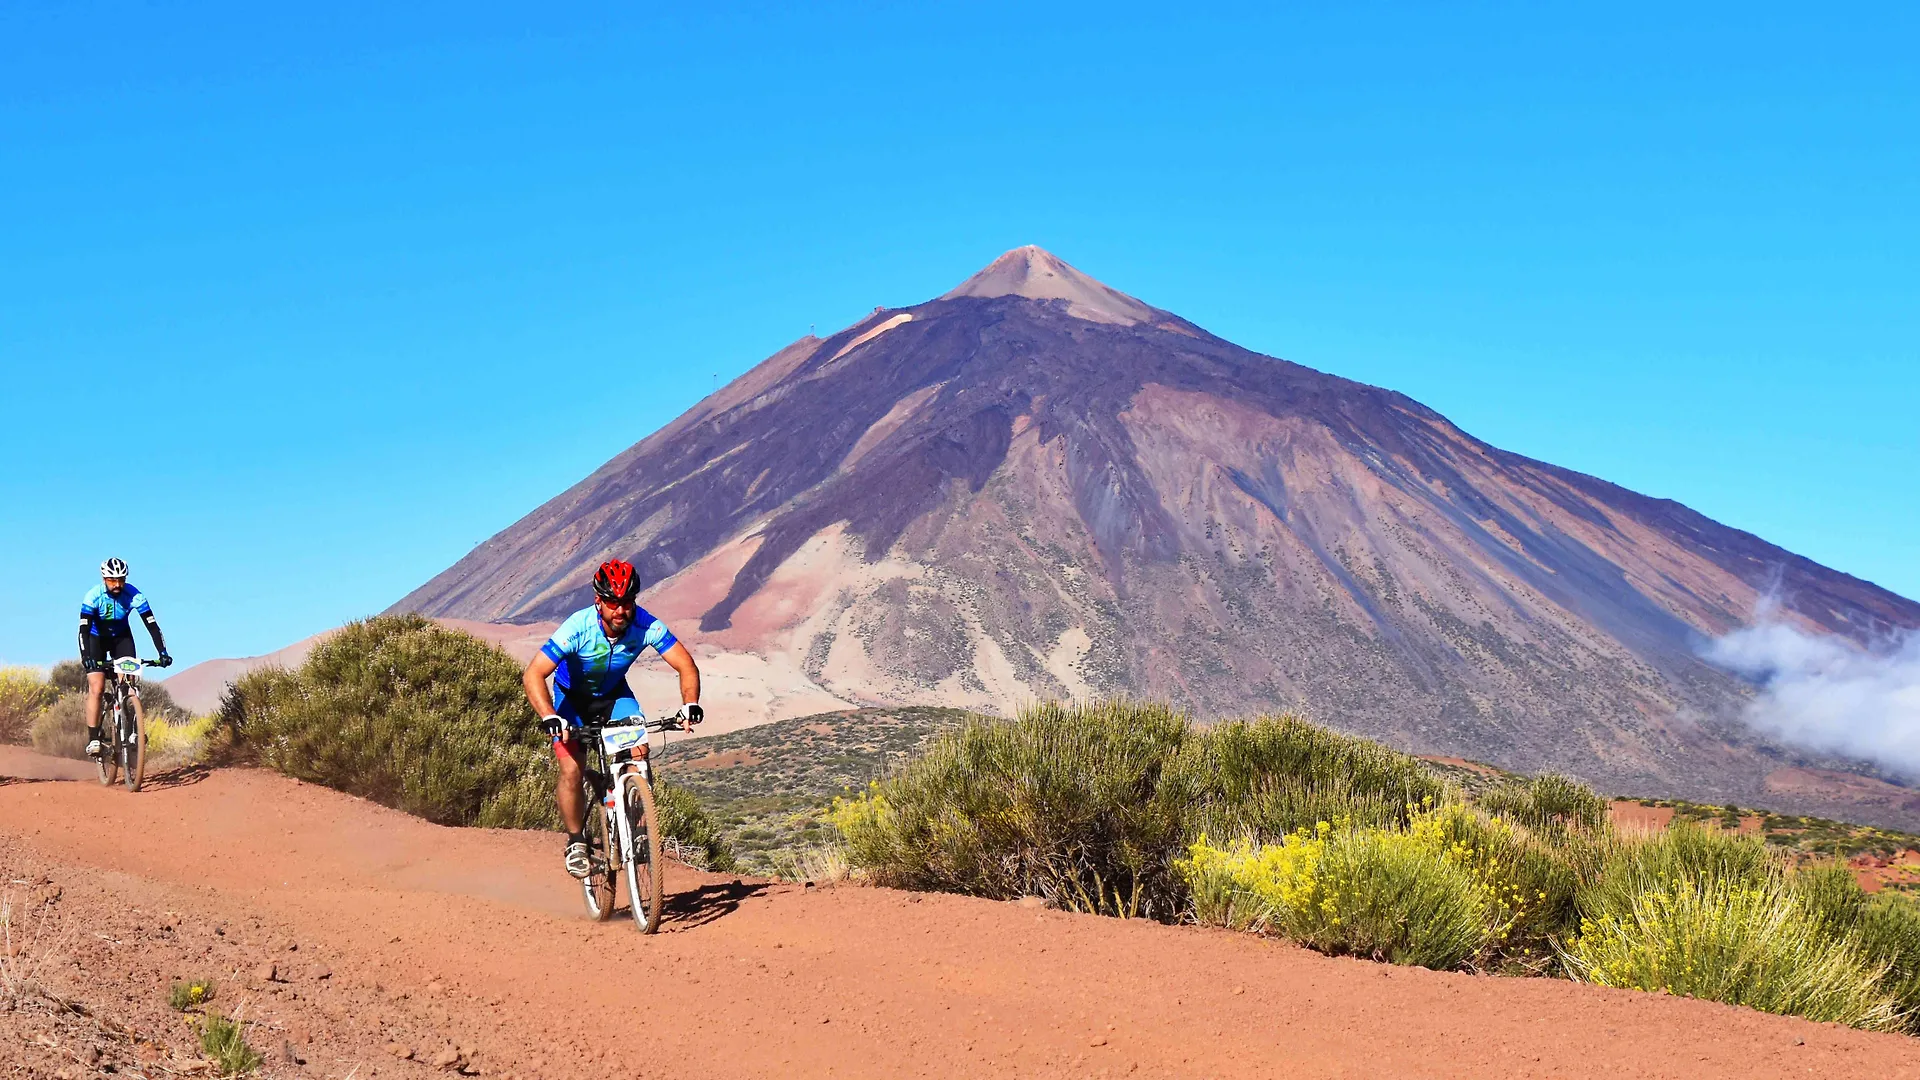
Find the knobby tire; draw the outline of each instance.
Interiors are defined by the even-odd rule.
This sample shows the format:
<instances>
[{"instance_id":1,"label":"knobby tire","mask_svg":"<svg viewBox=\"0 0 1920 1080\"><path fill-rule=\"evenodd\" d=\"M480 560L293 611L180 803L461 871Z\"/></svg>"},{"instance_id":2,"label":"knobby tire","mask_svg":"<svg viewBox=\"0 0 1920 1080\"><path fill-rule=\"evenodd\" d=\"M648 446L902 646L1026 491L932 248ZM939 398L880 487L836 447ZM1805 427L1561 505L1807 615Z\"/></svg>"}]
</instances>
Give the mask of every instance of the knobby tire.
<instances>
[{"instance_id":1,"label":"knobby tire","mask_svg":"<svg viewBox=\"0 0 1920 1080\"><path fill-rule=\"evenodd\" d=\"M586 835L593 872L581 882L586 905L591 917L597 921L605 921L611 918L614 911L616 892L611 822L604 800L590 783L587 791L592 797L586 823Z\"/></svg>"},{"instance_id":2,"label":"knobby tire","mask_svg":"<svg viewBox=\"0 0 1920 1080\"><path fill-rule=\"evenodd\" d=\"M111 715L102 717L101 733L102 749L95 762L100 784L111 787L118 778L120 751L119 744L119 731L121 723L121 711L125 706L123 699L113 702ZM107 703L103 698L103 713Z\"/></svg>"},{"instance_id":3,"label":"knobby tire","mask_svg":"<svg viewBox=\"0 0 1920 1080\"><path fill-rule=\"evenodd\" d=\"M126 728L132 737L130 741L123 736L121 743L123 782L128 792L139 792L144 779L144 765L146 742L143 706L130 702L123 706L133 723Z\"/></svg>"},{"instance_id":4,"label":"knobby tire","mask_svg":"<svg viewBox=\"0 0 1920 1080\"><path fill-rule=\"evenodd\" d=\"M622 779L629 817L637 835L630 849L634 857L627 860L625 867L633 916L643 935L658 933L663 906L664 863L663 840L659 826L652 785L635 772L627 772Z\"/></svg>"}]
</instances>

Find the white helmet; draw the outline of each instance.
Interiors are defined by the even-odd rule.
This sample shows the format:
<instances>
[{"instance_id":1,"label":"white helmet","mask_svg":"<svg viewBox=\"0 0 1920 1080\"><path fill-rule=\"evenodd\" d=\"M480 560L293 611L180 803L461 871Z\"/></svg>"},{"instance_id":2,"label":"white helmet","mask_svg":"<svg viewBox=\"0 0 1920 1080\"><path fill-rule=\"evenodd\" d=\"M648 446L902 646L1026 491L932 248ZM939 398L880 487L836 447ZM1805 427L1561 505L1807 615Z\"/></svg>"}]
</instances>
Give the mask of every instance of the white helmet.
<instances>
[{"instance_id":1,"label":"white helmet","mask_svg":"<svg viewBox=\"0 0 1920 1080\"><path fill-rule=\"evenodd\" d=\"M123 579L127 577L128 569L126 562L120 558L110 557L100 565L100 575L105 578Z\"/></svg>"}]
</instances>

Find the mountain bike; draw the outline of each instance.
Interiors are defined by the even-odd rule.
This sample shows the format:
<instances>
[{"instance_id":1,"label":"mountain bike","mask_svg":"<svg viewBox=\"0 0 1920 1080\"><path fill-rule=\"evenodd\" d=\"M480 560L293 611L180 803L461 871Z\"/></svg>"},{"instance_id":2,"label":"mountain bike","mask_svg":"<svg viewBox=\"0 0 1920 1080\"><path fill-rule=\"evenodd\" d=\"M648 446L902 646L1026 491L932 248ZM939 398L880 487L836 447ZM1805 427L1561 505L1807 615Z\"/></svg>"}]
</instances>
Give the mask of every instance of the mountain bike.
<instances>
[{"instance_id":1,"label":"mountain bike","mask_svg":"<svg viewBox=\"0 0 1920 1080\"><path fill-rule=\"evenodd\" d=\"M601 722L589 720L582 725L583 741L591 747L581 770L591 799L586 827L591 872L581 881L589 915L602 922L612 917L617 888L615 878L624 873L633 917L643 935L658 932L665 889L663 843L656 806L653 770L649 757L634 757L636 748L646 745L652 732L685 730L685 726L674 716L652 721L639 715Z\"/></svg>"},{"instance_id":2,"label":"mountain bike","mask_svg":"<svg viewBox=\"0 0 1920 1080\"><path fill-rule=\"evenodd\" d=\"M146 746L144 715L138 692L139 674L144 667L157 666L156 662L132 657L120 657L110 662L101 702L101 734L102 750L96 761L100 784L110 787L118 776L129 792L138 792L143 782Z\"/></svg>"}]
</instances>

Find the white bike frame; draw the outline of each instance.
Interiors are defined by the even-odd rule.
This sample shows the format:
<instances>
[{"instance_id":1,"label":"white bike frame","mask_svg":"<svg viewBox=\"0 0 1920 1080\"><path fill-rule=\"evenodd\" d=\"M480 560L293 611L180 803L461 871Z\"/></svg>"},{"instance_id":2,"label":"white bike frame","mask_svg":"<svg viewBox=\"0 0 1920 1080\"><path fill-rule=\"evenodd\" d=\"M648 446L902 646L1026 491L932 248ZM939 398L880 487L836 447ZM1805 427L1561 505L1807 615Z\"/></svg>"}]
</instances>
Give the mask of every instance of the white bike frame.
<instances>
[{"instance_id":1,"label":"white bike frame","mask_svg":"<svg viewBox=\"0 0 1920 1080\"><path fill-rule=\"evenodd\" d=\"M637 775L640 782L651 787L653 780L651 768L651 735L656 728L641 714L635 714L627 724L600 727L598 735L609 766L608 790L602 797L614 823L618 842L610 844L609 856L616 861L626 880L630 905L637 918L644 907L634 866L643 865L651 869L651 853L637 850L635 831L624 794L624 780L629 775ZM649 756L619 761L618 756L644 746Z\"/></svg>"},{"instance_id":2,"label":"white bike frame","mask_svg":"<svg viewBox=\"0 0 1920 1080\"><path fill-rule=\"evenodd\" d=\"M634 832L625 799L619 797L623 790L623 779L630 772L637 773L643 783L652 784L650 764L644 759L623 762L616 766L610 776L609 791L605 797L608 809L612 811L617 823L620 849L618 856L623 866L638 854L633 850Z\"/></svg>"}]
</instances>

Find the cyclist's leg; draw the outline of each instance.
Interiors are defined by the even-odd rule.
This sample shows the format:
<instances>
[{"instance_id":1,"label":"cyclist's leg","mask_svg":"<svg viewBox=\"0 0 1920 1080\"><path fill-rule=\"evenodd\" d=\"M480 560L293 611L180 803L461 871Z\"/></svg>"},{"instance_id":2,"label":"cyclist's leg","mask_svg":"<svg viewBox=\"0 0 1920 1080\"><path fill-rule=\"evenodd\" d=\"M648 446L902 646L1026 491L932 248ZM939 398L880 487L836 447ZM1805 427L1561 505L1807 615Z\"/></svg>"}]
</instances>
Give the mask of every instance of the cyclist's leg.
<instances>
[{"instance_id":1,"label":"cyclist's leg","mask_svg":"<svg viewBox=\"0 0 1920 1080\"><path fill-rule=\"evenodd\" d=\"M105 642L95 634L86 638L82 661L86 674L87 688L84 714L87 728L87 752L90 756L98 753L100 719L106 675L104 668Z\"/></svg>"},{"instance_id":2,"label":"cyclist's leg","mask_svg":"<svg viewBox=\"0 0 1920 1080\"><path fill-rule=\"evenodd\" d=\"M552 743L557 765L556 802L562 820L570 836L578 836L585 828L586 805L582 770L584 755L578 732L581 718L575 705L562 692L555 695L555 712L569 724L570 732L554 739Z\"/></svg>"},{"instance_id":3,"label":"cyclist's leg","mask_svg":"<svg viewBox=\"0 0 1920 1080\"><path fill-rule=\"evenodd\" d=\"M101 671L88 671L86 675L87 683L85 714L87 729L87 747L86 751L89 756L97 755L100 751L100 720L106 673Z\"/></svg>"},{"instance_id":4,"label":"cyclist's leg","mask_svg":"<svg viewBox=\"0 0 1920 1080\"><path fill-rule=\"evenodd\" d=\"M105 682L108 677L107 666L115 659L136 655L135 644L130 634L122 637L94 639L95 665L102 669L88 673L87 732L87 752L90 757L101 752L101 716Z\"/></svg>"}]
</instances>

